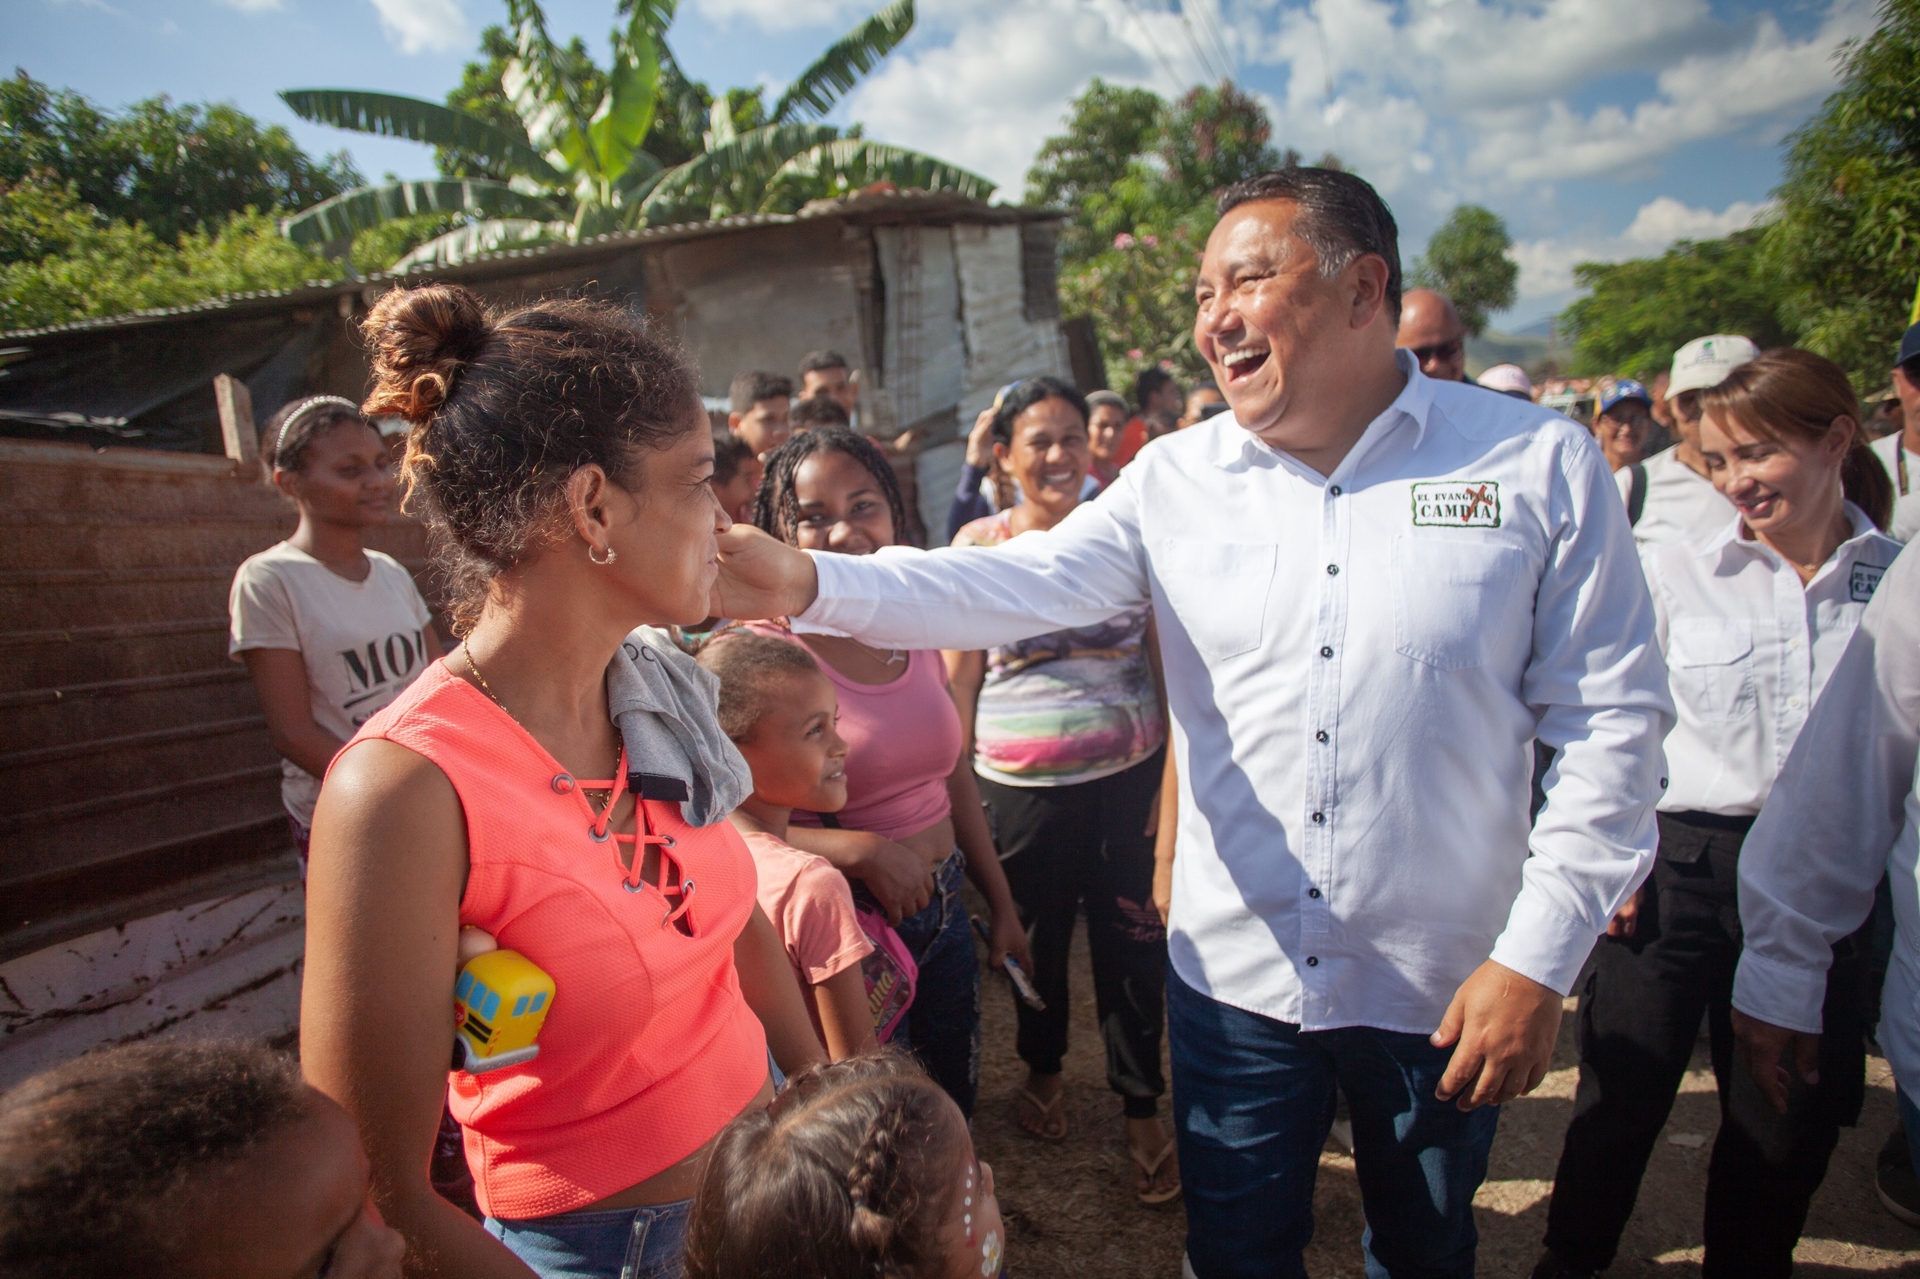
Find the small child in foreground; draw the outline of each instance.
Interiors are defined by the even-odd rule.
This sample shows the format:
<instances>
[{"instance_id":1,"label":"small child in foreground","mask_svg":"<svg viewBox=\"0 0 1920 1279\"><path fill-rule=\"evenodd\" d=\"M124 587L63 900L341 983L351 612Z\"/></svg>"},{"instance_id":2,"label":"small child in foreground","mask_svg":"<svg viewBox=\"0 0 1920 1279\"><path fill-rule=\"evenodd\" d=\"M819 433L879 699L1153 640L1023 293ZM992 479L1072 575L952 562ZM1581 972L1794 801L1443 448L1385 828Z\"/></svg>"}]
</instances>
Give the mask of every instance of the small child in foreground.
<instances>
[{"instance_id":1,"label":"small child in foreground","mask_svg":"<svg viewBox=\"0 0 1920 1279\"><path fill-rule=\"evenodd\" d=\"M849 883L824 859L784 842L792 809L835 813L847 803L845 764L849 747L836 731L836 692L807 649L770 637L735 632L705 644L697 660L720 679L719 722L752 769L754 792L729 817L749 847L759 875L758 902L781 936L818 1033L834 1061L875 1047L874 1017L862 964L875 947L861 927Z\"/></svg>"},{"instance_id":2,"label":"small child in foreground","mask_svg":"<svg viewBox=\"0 0 1920 1279\"><path fill-rule=\"evenodd\" d=\"M12 1279L120 1279L137 1274L222 1279L401 1279L404 1242L383 1220L369 1198L369 1169L354 1122L339 1105L302 1082L293 1061L257 1045L241 1043L139 1044L92 1053L22 1082L0 1097L0 1273Z\"/></svg>"},{"instance_id":3,"label":"small child in foreground","mask_svg":"<svg viewBox=\"0 0 1920 1279\"><path fill-rule=\"evenodd\" d=\"M751 1108L723 1129L711 1152L692 1211L686 1255L686 1279L994 1279L1002 1274L1005 1236L990 1167L976 1157L969 1128L954 1101L909 1058L894 1050L884 1050L800 1072L765 1109Z\"/></svg>"}]
</instances>

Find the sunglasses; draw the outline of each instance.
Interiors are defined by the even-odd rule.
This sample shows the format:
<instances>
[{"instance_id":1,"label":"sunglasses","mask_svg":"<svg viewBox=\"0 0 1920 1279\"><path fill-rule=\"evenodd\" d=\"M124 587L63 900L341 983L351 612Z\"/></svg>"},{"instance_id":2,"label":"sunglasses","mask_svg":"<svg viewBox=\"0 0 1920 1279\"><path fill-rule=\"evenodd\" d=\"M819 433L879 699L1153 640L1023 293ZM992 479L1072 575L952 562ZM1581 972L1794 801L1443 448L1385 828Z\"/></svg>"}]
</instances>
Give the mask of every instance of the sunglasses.
<instances>
[{"instance_id":1,"label":"sunglasses","mask_svg":"<svg viewBox=\"0 0 1920 1279\"><path fill-rule=\"evenodd\" d=\"M1456 339L1447 342L1424 346L1408 348L1422 366L1438 361L1446 362L1456 358L1463 352L1463 340Z\"/></svg>"}]
</instances>

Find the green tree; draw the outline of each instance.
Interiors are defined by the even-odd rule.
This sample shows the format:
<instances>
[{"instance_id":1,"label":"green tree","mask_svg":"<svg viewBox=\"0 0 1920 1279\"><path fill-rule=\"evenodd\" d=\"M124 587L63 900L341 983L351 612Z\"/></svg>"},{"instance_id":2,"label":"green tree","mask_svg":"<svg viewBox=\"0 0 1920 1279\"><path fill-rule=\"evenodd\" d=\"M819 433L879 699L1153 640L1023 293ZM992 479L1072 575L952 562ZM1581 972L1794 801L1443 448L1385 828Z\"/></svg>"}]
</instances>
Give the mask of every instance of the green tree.
<instances>
[{"instance_id":1,"label":"green tree","mask_svg":"<svg viewBox=\"0 0 1920 1279\"><path fill-rule=\"evenodd\" d=\"M1110 385L1125 387L1142 368L1169 363L1182 378L1195 379L1211 375L1193 343L1193 285L1207 230L1199 221L1180 222L1165 233L1120 233L1108 247L1061 277L1062 308L1069 314L1090 314L1094 319L1104 355Z\"/></svg>"},{"instance_id":2,"label":"green tree","mask_svg":"<svg viewBox=\"0 0 1920 1279\"><path fill-rule=\"evenodd\" d=\"M879 181L985 197L991 182L929 156L876 142L818 121L913 28L915 0L893 0L828 48L767 108L756 90L731 90L716 99L681 73L665 38L678 0L621 0L610 66L598 69L580 45L556 45L537 0L508 0L512 52L499 66L496 82L515 118L502 120L493 88L500 38L482 46L490 61L471 65L453 107L387 94L338 89L288 90L281 97L303 118L365 132L409 138L439 147L443 165L464 175L429 181L398 181L351 191L284 222L283 231L301 244L338 244L382 222L437 213L458 215L464 224L418 247L402 263L454 262L486 249L551 240L571 241L607 231L761 211L793 211L811 199L843 195Z\"/></svg>"},{"instance_id":3,"label":"green tree","mask_svg":"<svg viewBox=\"0 0 1920 1279\"><path fill-rule=\"evenodd\" d=\"M1285 163L1298 163L1298 153L1283 158L1271 145L1271 124L1259 102L1228 81L1214 88L1197 87L1189 91L1166 116L1158 142L1168 184L1194 206L1209 204L1221 190L1247 176L1281 167Z\"/></svg>"},{"instance_id":4,"label":"green tree","mask_svg":"<svg viewBox=\"0 0 1920 1279\"><path fill-rule=\"evenodd\" d=\"M103 111L75 92L51 90L22 71L0 81L0 183L15 186L38 174L52 174L61 184L71 184L79 200L109 218L144 224L158 240L169 243L188 230L222 227L229 218L249 208L291 213L336 195L362 181L343 152L316 163L303 153L283 128L263 126L230 104L172 105L165 96L146 100L116 114Z\"/></svg>"},{"instance_id":5,"label":"green tree","mask_svg":"<svg viewBox=\"0 0 1920 1279\"><path fill-rule=\"evenodd\" d=\"M1563 312L1562 321L1574 343L1574 375L1651 373L1667 366L1677 348L1693 338L1715 333L1738 333L1749 337L1763 348L1788 343L1793 337L1781 314L1781 289L1763 263L1762 230L1749 229L1718 240L1677 243L1659 257L1611 264L1583 263L1575 268L1576 283L1590 292Z\"/></svg>"},{"instance_id":6,"label":"green tree","mask_svg":"<svg viewBox=\"0 0 1920 1279\"><path fill-rule=\"evenodd\" d=\"M1785 314L1802 344L1842 363L1863 391L1883 386L1902 330L1909 320L1920 272L1920 0L1882 0L1877 30L1843 50L1841 86L1790 140L1784 180L1776 192L1780 213L1765 235L1766 263L1781 281Z\"/></svg>"},{"instance_id":7,"label":"green tree","mask_svg":"<svg viewBox=\"0 0 1920 1279\"><path fill-rule=\"evenodd\" d=\"M1139 161L1155 149L1167 103L1150 90L1113 86L1095 77L1086 91L1073 102L1066 132L1045 140L1027 176L1027 204L1068 210L1073 216L1062 232L1061 247L1064 260L1070 264L1082 263L1109 246L1115 233L1130 227L1136 218L1123 211L1116 219L1111 203L1123 183L1139 189L1148 175Z\"/></svg>"},{"instance_id":8,"label":"green tree","mask_svg":"<svg viewBox=\"0 0 1920 1279\"><path fill-rule=\"evenodd\" d=\"M1490 314L1514 305L1519 266L1505 255L1513 244L1504 221L1490 210L1474 205L1458 205L1429 240L1426 253L1416 262L1410 277L1412 284L1445 292L1453 301L1470 334L1478 336L1485 330Z\"/></svg>"},{"instance_id":9,"label":"green tree","mask_svg":"<svg viewBox=\"0 0 1920 1279\"><path fill-rule=\"evenodd\" d=\"M7 256L0 263L0 330L33 327L164 306L182 305L227 293L296 287L308 281L337 279L339 266L279 236L272 216L248 209L230 217L217 232L187 231L173 244L158 238L144 224L106 218L79 198L77 184L63 186L43 172L32 180L0 188L0 246Z\"/></svg>"}]
</instances>

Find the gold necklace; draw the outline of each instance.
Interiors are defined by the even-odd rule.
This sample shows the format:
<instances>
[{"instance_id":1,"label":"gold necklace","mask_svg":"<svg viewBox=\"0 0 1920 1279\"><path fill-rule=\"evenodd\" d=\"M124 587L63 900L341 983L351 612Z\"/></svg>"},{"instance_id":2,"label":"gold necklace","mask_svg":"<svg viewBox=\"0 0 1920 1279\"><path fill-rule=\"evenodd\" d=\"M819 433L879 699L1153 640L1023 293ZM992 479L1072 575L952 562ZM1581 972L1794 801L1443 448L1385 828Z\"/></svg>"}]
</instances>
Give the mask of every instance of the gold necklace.
<instances>
[{"instance_id":1,"label":"gold necklace","mask_svg":"<svg viewBox=\"0 0 1920 1279\"><path fill-rule=\"evenodd\" d=\"M468 642L464 637L461 642L461 651L468 666L484 693L505 713L514 718L497 695L491 688L474 658ZM611 794L612 787L600 788L582 786L582 794ZM618 769L618 755L614 767Z\"/></svg>"}]
</instances>

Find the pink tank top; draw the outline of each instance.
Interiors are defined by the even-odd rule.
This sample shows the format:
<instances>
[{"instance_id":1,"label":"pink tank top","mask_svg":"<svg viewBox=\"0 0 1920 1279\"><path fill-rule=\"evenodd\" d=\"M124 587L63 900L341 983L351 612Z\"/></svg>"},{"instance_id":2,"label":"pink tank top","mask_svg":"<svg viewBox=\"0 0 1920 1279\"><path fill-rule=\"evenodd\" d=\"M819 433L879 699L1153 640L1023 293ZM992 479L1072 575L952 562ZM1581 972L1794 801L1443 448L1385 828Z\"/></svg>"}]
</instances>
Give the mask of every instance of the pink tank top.
<instances>
[{"instance_id":1,"label":"pink tank top","mask_svg":"<svg viewBox=\"0 0 1920 1279\"><path fill-rule=\"evenodd\" d=\"M557 988L532 1062L476 1076L456 1071L450 1076L451 1112L463 1124L480 1207L495 1218L526 1219L575 1210L649 1178L697 1151L753 1099L769 1075L764 1031L742 997L732 952L756 902L756 872L750 853L729 822L696 829L683 822L678 803L641 802L652 832L669 837L668 854L679 864L690 936L666 921L671 905L650 882L630 890L615 855L618 842L593 838L593 808L555 760L505 712L438 661L354 737L392 740L434 762L453 783L466 815L470 867L459 922L482 928L553 976Z\"/></svg>"},{"instance_id":2,"label":"pink tank top","mask_svg":"<svg viewBox=\"0 0 1920 1279\"><path fill-rule=\"evenodd\" d=\"M864 685L845 678L823 661L818 664L836 688L840 716L837 730L851 747L847 763L848 802L836 817L843 828L871 832L896 840L919 833L951 814L951 802L945 785L959 757L963 739L959 716L948 691L944 662L938 650L909 652L903 676L885 685ZM799 643L799 639L783 627L753 622L747 629ZM793 825L820 826L819 817L795 810Z\"/></svg>"}]
</instances>

